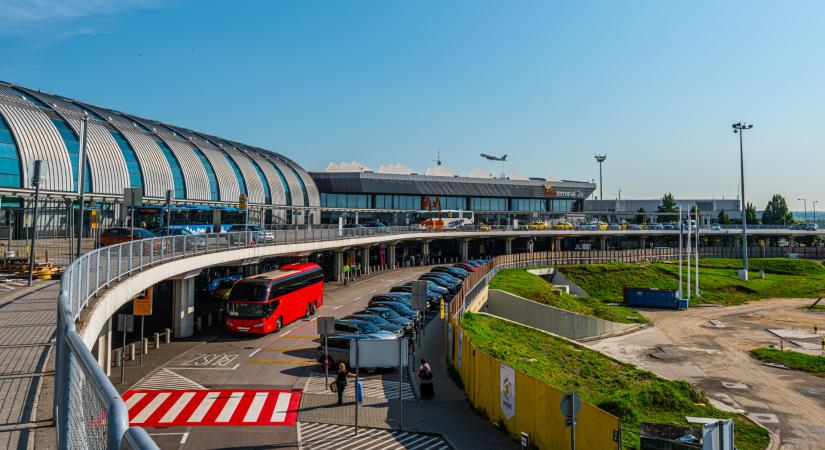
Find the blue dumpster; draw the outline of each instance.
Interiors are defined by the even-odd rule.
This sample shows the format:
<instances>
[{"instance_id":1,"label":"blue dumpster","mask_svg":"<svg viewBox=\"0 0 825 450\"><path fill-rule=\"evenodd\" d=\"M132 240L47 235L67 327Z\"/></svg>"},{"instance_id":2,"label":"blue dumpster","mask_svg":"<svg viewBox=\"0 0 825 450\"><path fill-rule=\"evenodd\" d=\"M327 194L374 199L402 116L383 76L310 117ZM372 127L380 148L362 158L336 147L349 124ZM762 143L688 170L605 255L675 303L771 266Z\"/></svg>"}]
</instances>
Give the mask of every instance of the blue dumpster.
<instances>
[{"instance_id":1,"label":"blue dumpster","mask_svg":"<svg viewBox=\"0 0 825 450\"><path fill-rule=\"evenodd\" d=\"M680 304L677 295L677 291L673 290L650 289L644 288L626 288L624 291L624 304L628 306L668 309L686 309L687 305Z\"/></svg>"},{"instance_id":2,"label":"blue dumpster","mask_svg":"<svg viewBox=\"0 0 825 450\"><path fill-rule=\"evenodd\" d=\"M361 381L357 381L355 386L356 398L356 402L361 403L363 402L363 386Z\"/></svg>"}]
</instances>

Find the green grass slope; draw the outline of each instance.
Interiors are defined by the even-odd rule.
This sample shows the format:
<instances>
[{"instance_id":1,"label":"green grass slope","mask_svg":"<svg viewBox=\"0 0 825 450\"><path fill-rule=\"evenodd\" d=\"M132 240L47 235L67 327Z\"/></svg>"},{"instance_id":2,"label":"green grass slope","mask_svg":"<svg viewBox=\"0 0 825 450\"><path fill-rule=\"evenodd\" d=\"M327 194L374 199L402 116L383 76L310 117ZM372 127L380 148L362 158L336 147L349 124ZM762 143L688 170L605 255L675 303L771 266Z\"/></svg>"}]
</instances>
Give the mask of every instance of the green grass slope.
<instances>
[{"instance_id":1,"label":"green grass slope","mask_svg":"<svg viewBox=\"0 0 825 450\"><path fill-rule=\"evenodd\" d=\"M740 450L763 450L768 442L767 432L740 415L732 415L711 407L703 393L686 382L667 380L628 364L617 362L597 352L571 344L567 341L533 329L488 316L467 313L464 317L462 325L475 345L492 356L525 373L560 389L575 391L585 400L619 417L625 429L638 431L640 421L686 425L685 415L734 419L736 423L736 444ZM624 433L624 449L639 449L638 434Z\"/></svg>"},{"instance_id":2,"label":"green grass slope","mask_svg":"<svg viewBox=\"0 0 825 450\"><path fill-rule=\"evenodd\" d=\"M700 263L700 289L702 296L691 300L693 304L712 303L728 305L741 304L748 301L769 298L807 298L825 295L825 267L818 262L806 260L778 259L752 259L750 265L753 270L765 270L767 278L761 279L752 272L750 281L746 282L737 278L737 268L741 266L741 260L731 259L702 259ZM559 268L564 274L595 298L604 301L623 302L623 289L627 287L644 288L677 289L678 285L678 264L671 262L641 263L640 264L618 263L570 265Z\"/></svg>"},{"instance_id":3,"label":"green grass slope","mask_svg":"<svg viewBox=\"0 0 825 450\"><path fill-rule=\"evenodd\" d=\"M756 358L763 361L783 364L789 368L806 372L825 378L825 357L807 354L791 351L785 351L773 348L758 348L751 351L751 355Z\"/></svg>"},{"instance_id":4,"label":"green grass slope","mask_svg":"<svg viewBox=\"0 0 825 450\"><path fill-rule=\"evenodd\" d=\"M502 290L544 304L569 311L584 315L622 323L643 323L647 320L634 310L621 306L611 306L595 298L583 297L577 297L565 294L561 295L553 294L550 290L553 286L541 277L528 272L523 269L505 269L498 272L490 284L490 288Z\"/></svg>"}]
</instances>

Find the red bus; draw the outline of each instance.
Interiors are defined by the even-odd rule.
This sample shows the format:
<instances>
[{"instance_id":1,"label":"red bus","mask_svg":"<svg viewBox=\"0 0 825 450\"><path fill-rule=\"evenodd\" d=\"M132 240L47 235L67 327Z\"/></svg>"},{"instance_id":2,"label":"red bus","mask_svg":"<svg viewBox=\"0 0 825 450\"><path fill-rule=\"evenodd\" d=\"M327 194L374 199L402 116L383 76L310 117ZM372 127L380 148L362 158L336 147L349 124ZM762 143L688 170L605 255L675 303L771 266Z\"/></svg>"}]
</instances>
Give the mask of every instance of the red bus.
<instances>
[{"instance_id":1,"label":"red bus","mask_svg":"<svg viewBox=\"0 0 825 450\"><path fill-rule=\"evenodd\" d=\"M263 334L279 330L284 326L298 319L311 316L323 303L323 272L319 265L311 263L295 263L282 266L277 270L242 279L233 286L227 302L226 328L229 332Z\"/></svg>"}]
</instances>

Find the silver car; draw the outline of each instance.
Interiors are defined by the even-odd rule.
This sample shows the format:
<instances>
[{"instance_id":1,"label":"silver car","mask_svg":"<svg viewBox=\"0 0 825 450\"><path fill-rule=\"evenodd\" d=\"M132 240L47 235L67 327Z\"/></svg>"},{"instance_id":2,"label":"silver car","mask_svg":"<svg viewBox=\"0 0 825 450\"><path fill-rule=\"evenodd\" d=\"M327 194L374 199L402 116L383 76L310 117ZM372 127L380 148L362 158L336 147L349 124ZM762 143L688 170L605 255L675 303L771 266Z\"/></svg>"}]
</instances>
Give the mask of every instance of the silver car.
<instances>
[{"instance_id":1,"label":"silver car","mask_svg":"<svg viewBox=\"0 0 825 450\"><path fill-rule=\"evenodd\" d=\"M263 229L260 225L254 224L234 224L227 230L230 234L230 243L233 244L245 243L244 241L248 239L253 243L275 243L275 234L273 231ZM245 234L239 232L250 232Z\"/></svg>"}]
</instances>

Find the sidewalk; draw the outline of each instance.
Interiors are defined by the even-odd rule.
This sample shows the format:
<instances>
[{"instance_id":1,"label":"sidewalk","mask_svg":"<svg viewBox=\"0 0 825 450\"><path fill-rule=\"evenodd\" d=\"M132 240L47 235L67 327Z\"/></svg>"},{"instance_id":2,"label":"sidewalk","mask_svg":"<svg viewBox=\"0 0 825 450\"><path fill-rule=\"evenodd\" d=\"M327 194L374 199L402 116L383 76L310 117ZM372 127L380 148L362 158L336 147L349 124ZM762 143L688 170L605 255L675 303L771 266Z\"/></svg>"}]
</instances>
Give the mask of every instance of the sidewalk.
<instances>
[{"instance_id":1,"label":"sidewalk","mask_svg":"<svg viewBox=\"0 0 825 450\"><path fill-rule=\"evenodd\" d=\"M52 415L54 372L54 355L53 350L59 281L38 281L31 287L23 287L0 294L0 448L35 449L48 449L56 447L56 438Z\"/></svg>"},{"instance_id":2,"label":"sidewalk","mask_svg":"<svg viewBox=\"0 0 825 450\"><path fill-rule=\"evenodd\" d=\"M403 431L442 435L455 450L491 448L500 449L518 449L516 442L497 430L491 423L481 418L472 408L461 389L454 384L447 371L446 354L444 346L444 320L435 317L427 326L416 354L417 360L423 357L429 361L434 375L435 399L423 401L407 400L403 401L403 413L400 418L397 398L390 399L365 396L364 401L359 408L359 426L368 428L399 429L399 420L403 422ZM343 406L337 406L337 395L332 393L318 394L304 393L298 421L354 426L355 422L354 395L345 395ZM352 388L348 387L347 394L352 394Z\"/></svg>"}]
</instances>

